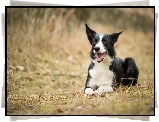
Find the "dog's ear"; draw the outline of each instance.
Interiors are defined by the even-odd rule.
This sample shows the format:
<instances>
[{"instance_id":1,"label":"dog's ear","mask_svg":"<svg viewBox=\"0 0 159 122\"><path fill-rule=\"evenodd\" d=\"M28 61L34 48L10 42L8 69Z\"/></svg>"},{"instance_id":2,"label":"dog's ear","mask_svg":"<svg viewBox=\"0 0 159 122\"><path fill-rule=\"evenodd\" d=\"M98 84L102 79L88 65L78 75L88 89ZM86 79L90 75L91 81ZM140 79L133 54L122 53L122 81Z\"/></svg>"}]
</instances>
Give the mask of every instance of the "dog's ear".
<instances>
[{"instance_id":1,"label":"dog's ear","mask_svg":"<svg viewBox=\"0 0 159 122\"><path fill-rule=\"evenodd\" d=\"M87 24L85 24L86 28L86 32L88 39L89 40L91 45L92 45L92 41L95 36L96 32L95 31L90 29Z\"/></svg>"},{"instance_id":2,"label":"dog's ear","mask_svg":"<svg viewBox=\"0 0 159 122\"><path fill-rule=\"evenodd\" d=\"M122 31L118 33L114 33L110 35L111 39L113 42L114 43L116 43L118 39L119 35L124 31Z\"/></svg>"}]
</instances>

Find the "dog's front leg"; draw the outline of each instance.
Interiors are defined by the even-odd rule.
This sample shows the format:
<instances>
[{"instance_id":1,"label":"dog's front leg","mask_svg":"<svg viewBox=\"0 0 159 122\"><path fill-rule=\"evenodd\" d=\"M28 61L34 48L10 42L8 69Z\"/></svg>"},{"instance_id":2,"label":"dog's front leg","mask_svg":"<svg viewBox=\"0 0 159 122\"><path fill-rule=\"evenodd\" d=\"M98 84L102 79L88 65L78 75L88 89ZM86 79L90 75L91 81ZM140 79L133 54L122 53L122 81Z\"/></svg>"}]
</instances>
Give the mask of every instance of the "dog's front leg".
<instances>
[{"instance_id":1,"label":"dog's front leg","mask_svg":"<svg viewBox=\"0 0 159 122\"><path fill-rule=\"evenodd\" d=\"M112 87L110 86L100 86L97 90L93 91L97 94L100 95L106 92L113 92L114 91Z\"/></svg>"}]
</instances>

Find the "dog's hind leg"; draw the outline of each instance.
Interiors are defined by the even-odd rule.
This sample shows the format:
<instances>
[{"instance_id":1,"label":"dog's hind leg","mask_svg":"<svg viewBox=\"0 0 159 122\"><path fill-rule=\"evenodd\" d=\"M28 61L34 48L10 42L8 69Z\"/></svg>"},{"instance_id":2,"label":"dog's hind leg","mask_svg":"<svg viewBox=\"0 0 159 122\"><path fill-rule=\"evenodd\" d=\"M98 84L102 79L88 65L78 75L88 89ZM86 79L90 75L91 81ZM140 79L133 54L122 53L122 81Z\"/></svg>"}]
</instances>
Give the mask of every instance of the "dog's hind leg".
<instances>
[{"instance_id":1,"label":"dog's hind leg","mask_svg":"<svg viewBox=\"0 0 159 122\"><path fill-rule=\"evenodd\" d=\"M124 72L125 76L122 81L122 84L125 85L131 85L132 84L134 86L137 84L139 72L138 68L133 58L127 58L125 59L124 68ZM130 78L132 79L129 79Z\"/></svg>"}]
</instances>

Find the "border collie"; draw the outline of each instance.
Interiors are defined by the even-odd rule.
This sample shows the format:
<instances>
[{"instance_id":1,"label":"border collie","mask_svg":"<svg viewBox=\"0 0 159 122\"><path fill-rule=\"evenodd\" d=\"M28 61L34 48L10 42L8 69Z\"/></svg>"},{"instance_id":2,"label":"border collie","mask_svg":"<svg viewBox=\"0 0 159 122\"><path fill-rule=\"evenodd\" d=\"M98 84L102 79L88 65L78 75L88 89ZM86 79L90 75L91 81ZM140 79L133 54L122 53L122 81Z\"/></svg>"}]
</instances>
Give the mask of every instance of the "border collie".
<instances>
[{"instance_id":1,"label":"border collie","mask_svg":"<svg viewBox=\"0 0 159 122\"><path fill-rule=\"evenodd\" d=\"M116 53L114 48L114 44L117 42L119 35L124 31L118 32L120 33L107 34L97 33L93 30L89 28L87 24L85 24L87 37L89 41L92 46L92 48L90 52L90 56L92 60L90 66L89 64L88 72L87 81L86 79L85 87L84 91L86 95L91 95L96 94L100 95L106 92L112 92L116 90L116 89L119 85L128 86L133 85L134 87L137 83L139 72L139 71L133 58L126 58L125 61L117 57L116 58Z\"/></svg>"}]
</instances>

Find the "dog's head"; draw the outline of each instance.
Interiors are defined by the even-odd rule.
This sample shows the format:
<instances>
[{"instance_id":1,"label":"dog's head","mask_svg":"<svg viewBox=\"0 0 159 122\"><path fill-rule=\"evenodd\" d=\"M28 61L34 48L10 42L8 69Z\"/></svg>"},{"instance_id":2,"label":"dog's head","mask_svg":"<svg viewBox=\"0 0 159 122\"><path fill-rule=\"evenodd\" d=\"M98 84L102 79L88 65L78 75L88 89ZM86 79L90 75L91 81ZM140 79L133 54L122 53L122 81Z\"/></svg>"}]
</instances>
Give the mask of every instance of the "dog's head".
<instances>
[{"instance_id":1,"label":"dog's head","mask_svg":"<svg viewBox=\"0 0 159 122\"><path fill-rule=\"evenodd\" d=\"M91 58L99 63L99 62L103 62L102 61L107 58L111 59L109 58L113 59L115 55L114 45L117 41L119 36L123 31L119 32L120 33L106 34L96 33L95 31L89 28L87 24L85 24L86 26L86 33L89 41L92 46L91 54Z\"/></svg>"}]
</instances>

